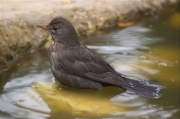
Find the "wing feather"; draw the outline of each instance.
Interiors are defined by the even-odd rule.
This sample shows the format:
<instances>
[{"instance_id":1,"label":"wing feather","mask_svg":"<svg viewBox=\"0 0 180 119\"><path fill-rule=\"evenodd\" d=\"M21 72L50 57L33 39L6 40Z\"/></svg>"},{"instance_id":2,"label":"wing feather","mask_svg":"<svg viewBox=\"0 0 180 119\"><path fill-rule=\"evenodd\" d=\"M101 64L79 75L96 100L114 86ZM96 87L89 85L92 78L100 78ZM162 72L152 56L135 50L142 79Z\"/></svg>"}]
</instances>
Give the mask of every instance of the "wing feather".
<instances>
[{"instance_id":1,"label":"wing feather","mask_svg":"<svg viewBox=\"0 0 180 119\"><path fill-rule=\"evenodd\" d=\"M76 47L76 52L72 52L73 49L68 50L65 51L63 55L62 52L60 57L58 57L58 63L61 68L67 73L73 75L83 78L91 80L98 82L111 84L114 85L120 85L121 82L120 81L119 76L113 68L107 63L102 59L90 51L84 46L80 47L78 51ZM63 61L62 59L63 57Z\"/></svg>"}]
</instances>

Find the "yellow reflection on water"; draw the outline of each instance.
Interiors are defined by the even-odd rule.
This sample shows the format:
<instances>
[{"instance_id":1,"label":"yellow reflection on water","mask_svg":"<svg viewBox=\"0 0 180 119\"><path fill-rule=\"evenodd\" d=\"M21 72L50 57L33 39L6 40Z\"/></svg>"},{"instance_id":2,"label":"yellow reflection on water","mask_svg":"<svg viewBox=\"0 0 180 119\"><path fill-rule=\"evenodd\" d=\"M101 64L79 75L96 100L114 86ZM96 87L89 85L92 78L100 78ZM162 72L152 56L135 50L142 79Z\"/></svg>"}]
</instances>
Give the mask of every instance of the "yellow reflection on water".
<instances>
[{"instance_id":1,"label":"yellow reflection on water","mask_svg":"<svg viewBox=\"0 0 180 119\"><path fill-rule=\"evenodd\" d=\"M41 84L37 83L35 84L39 88L34 88L35 91L38 92L43 99L51 110L51 113L55 113L57 116L57 113L67 114L71 114L83 117L87 117L87 113L88 115L88 117L95 116L99 115L99 116L103 115L107 115L112 114L117 112L121 112L126 110L126 108L122 106L118 105L109 99L116 95L122 93L123 90L116 88L111 87L107 89L108 88L104 88L100 91L91 90L81 89L77 89L66 87L56 83L47 83L49 82Z\"/></svg>"},{"instance_id":2,"label":"yellow reflection on water","mask_svg":"<svg viewBox=\"0 0 180 119\"><path fill-rule=\"evenodd\" d=\"M174 85L178 86L180 81L180 76L179 71L180 65L179 61L180 62L179 58L180 60L179 48L176 47L172 48L160 47L157 49L156 48L151 50L151 53L148 53L144 55L148 58L149 58L148 60L152 62L148 63L142 62L141 66L142 65L148 67L152 69L158 69L159 71L160 72L156 73L153 75L151 77L156 79L162 82L170 82Z\"/></svg>"},{"instance_id":3,"label":"yellow reflection on water","mask_svg":"<svg viewBox=\"0 0 180 119\"><path fill-rule=\"evenodd\" d=\"M179 71L180 65L179 61L180 57L179 50L178 48L157 48L159 49L153 48L155 49L151 49L151 51L143 54L136 60L122 61L117 61L112 63L116 70L120 72L125 72L128 76L128 73L138 73L133 75L138 77L142 77L141 73L142 74L147 74L152 76L149 77L152 77L157 80L159 80L164 79L161 81L170 81L170 79L177 79L178 82L180 79Z\"/></svg>"},{"instance_id":4,"label":"yellow reflection on water","mask_svg":"<svg viewBox=\"0 0 180 119\"><path fill-rule=\"evenodd\" d=\"M180 27L180 13L175 13L177 14L174 14L170 17L169 22L170 26L176 29L179 29Z\"/></svg>"}]
</instances>

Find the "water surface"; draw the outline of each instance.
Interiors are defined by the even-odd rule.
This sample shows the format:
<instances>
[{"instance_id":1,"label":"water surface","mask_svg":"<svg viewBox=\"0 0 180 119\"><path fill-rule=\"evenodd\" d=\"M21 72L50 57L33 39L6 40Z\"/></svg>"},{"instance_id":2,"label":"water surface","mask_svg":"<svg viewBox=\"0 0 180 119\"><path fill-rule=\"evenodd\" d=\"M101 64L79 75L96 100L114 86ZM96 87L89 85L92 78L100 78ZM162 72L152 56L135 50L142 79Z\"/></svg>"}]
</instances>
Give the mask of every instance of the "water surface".
<instances>
[{"instance_id":1,"label":"water surface","mask_svg":"<svg viewBox=\"0 0 180 119\"><path fill-rule=\"evenodd\" d=\"M150 99L139 96L135 94L116 87L106 87L99 91L77 89L66 87L56 83L55 82L49 67L49 51L45 49L40 49L27 54L21 58L13 65L11 69L5 72L1 75L0 96L0 115L1 119L31 119L35 118L37 119L84 118L94 118L135 119L178 119L180 111L179 109L180 91L180 76L179 71L180 63L180 53L179 49L180 45L179 36L179 31L176 27L174 20L179 14L172 8L164 11L164 14L154 16L147 20L144 20L132 26L121 29L117 28L106 32L98 32L95 36L90 36L84 40L82 42L114 67L119 72L127 76L134 78L140 78L145 79L152 83L158 84L164 87L161 97L157 99Z\"/></svg>"}]
</instances>

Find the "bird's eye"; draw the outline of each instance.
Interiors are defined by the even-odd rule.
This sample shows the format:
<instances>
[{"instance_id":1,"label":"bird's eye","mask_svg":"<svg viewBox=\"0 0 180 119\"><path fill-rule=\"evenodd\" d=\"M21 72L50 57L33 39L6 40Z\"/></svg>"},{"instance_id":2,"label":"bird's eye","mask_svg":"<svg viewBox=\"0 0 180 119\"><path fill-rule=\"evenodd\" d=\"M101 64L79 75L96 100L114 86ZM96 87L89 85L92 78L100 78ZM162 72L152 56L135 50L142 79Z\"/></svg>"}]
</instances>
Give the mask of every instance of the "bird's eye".
<instances>
[{"instance_id":1,"label":"bird's eye","mask_svg":"<svg viewBox=\"0 0 180 119\"><path fill-rule=\"evenodd\" d=\"M53 30L57 30L57 27L53 27Z\"/></svg>"}]
</instances>

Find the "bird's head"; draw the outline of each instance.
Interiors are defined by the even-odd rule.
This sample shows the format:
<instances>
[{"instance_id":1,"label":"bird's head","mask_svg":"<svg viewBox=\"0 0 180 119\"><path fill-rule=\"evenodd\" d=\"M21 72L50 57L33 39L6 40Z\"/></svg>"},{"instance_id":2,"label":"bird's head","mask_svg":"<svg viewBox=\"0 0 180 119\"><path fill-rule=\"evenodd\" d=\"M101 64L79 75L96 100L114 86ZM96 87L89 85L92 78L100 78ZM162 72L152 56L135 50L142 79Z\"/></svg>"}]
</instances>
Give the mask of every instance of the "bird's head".
<instances>
[{"instance_id":1,"label":"bird's head","mask_svg":"<svg viewBox=\"0 0 180 119\"><path fill-rule=\"evenodd\" d=\"M56 42L60 43L67 46L72 46L78 44L79 44L78 37L75 29L71 23L66 19L62 17L55 17L55 19L54 17L48 25L37 25L37 27L39 27L49 31L51 33L53 41Z\"/></svg>"}]
</instances>

